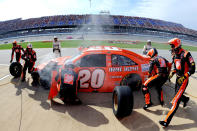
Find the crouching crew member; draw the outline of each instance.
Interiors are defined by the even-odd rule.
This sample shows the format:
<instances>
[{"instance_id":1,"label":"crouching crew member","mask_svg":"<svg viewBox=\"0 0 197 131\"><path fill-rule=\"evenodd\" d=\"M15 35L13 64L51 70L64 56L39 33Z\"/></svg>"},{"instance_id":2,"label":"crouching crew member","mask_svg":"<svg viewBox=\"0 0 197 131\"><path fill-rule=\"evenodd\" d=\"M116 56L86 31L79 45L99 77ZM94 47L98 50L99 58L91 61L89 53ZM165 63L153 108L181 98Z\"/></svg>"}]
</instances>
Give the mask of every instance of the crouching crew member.
<instances>
[{"instance_id":1,"label":"crouching crew member","mask_svg":"<svg viewBox=\"0 0 197 131\"><path fill-rule=\"evenodd\" d=\"M177 38L175 38L170 40L169 39L168 43L171 47L172 54L174 54L173 57L174 70L171 73L169 77L170 79L175 73L177 77L176 76L175 92L175 96L172 101L172 107L168 113L164 121L159 121L159 123L163 126L168 126L173 116L178 108L181 101L183 102L183 106L184 108L189 100L189 97L187 97L184 95L183 95L188 84L189 76L191 76L195 71L195 63L190 53L182 48L181 45L181 40Z\"/></svg>"},{"instance_id":2,"label":"crouching crew member","mask_svg":"<svg viewBox=\"0 0 197 131\"><path fill-rule=\"evenodd\" d=\"M160 56L158 56L158 53L156 49L154 48L148 51L147 55L151 57L150 63L149 74L148 78L145 82L142 88L142 91L144 95L145 99L145 106L143 107L145 110L152 105L151 99L149 91L149 88L153 86L156 86L156 89L158 93L158 96L160 104L163 106L164 102L163 97L163 93L162 88L163 84L167 81L169 74L169 73L171 69L171 63L170 63L164 58ZM154 72L153 76L152 77L152 72Z\"/></svg>"},{"instance_id":3,"label":"crouching crew member","mask_svg":"<svg viewBox=\"0 0 197 131\"><path fill-rule=\"evenodd\" d=\"M16 54L16 62L20 62L21 56L22 52L21 54L21 50L22 50L24 54L24 50L20 44L19 46L15 40L12 44L13 44L11 58L10 63L12 63L14 56L14 51Z\"/></svg>"},{"instance_id":4,"label":"crouching crew member","mask_svg":"<svg viewBox=\"0 0 197 131\"><path fill-rule=\"evenodd\" d=\"M26 51L25 49L23 56L22 54L22 59L26 61L25 62L23 68L21 79L21 81L25 81L26 75L26 71L28 67L28 73L32 73L33 72L35 68L34 69L35 61L37 60L36 56L36 52L32 49L32 44L29 43L27 46Z\"/></svg>"},{"instance_id":5,"label":"crouching crew member","mask_svg":"<svg viewBox=\"0 0 197 131\"><path fill-rule=\"evenodd\" d=\"M77 74L74 70L75 66L72 64L68 64L70 65L65 65L64 67L59 69L59 71L56 76L55 79L56 82L57 80L57 85L60 85L57 87L51 87L49 95L49 99L53 100L52 98L55 96L53 92L51 91L54 90L55 92L54 88L59 88L57 89L59 93L60 97L60 98L64 103L75 104L81 104L81 103L80 99L77 96L78 75ZM51 86L57 86L53 84L52 84ZM50 93L52 94L50 97Z\"/></svg>"}]
</instances>

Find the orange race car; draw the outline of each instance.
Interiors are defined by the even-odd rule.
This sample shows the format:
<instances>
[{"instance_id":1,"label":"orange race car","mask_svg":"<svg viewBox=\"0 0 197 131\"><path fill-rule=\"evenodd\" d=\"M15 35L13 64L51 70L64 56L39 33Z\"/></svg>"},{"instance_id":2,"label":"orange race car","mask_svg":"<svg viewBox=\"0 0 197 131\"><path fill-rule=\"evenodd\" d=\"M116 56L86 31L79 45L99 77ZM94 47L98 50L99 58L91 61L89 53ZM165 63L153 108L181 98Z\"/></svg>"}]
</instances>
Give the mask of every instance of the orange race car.
<instances>
[{"instance_id":1,"label":"orange race car","mask_svg":"<svg viewBox=\"0 0 197 131\"><path fill-rule=\"evenodd\" d=\"M65 65L74 64L76 67L74 71L78 73L79 81L77 92L113 92L113 110L116 116L119 117L127 116L131 113L133 106L133 101L132 90L140 89L142 83L148 78L149 62L150 58L140 55L128 50L117 48L119 47L107 46L91 46L91 47L80 49L82 51L78 55L71 57L65 56L67 57L60 57L52 60L46 63L41 64L37 67L40 77L40 82L42 86L46 87L50 87L50 83L56 82L53 76L57 73L58 69Z\"/></svg>"}]
</instances>

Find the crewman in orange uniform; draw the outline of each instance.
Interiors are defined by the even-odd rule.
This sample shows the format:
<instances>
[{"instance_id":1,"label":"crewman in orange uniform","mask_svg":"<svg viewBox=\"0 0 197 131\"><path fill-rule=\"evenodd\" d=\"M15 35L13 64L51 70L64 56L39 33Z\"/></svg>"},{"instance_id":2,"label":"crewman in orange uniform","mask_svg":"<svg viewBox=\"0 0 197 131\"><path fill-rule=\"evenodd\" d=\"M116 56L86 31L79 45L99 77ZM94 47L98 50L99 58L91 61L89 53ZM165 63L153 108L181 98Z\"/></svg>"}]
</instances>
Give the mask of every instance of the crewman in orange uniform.
<instances>
[{"instance_id":1,"label":"crewman in orange uniform","mask_svg":"<svg viewBox=\"0 0 197 131\"><path fill-rule=\"evenodd\" d=\"M184 108L187 104L189 100L189 97L186 97L184 94L186 88L188 84L189 76L191 76L195 71L195 64L194 60L189 52L185 50L181 47L181 40L177 38L176 38L169 40L168 43L171 47L171 49L173 56L172 61L173 59L174 68L169 77L169 78L173 78L172 77L175 73L177 77L176 76L175 92L175 96L172 101L172 107L168 113L164 121L159 121L159 123L163 126L167 127L169 124L173 116L178 108L181 101L183 102L183 106Z\"/></svg>"},{"instance_id":2,"label":"crewman in orange uniform","mask_svg":"<svg viewBox=\"0 0 197 131\"><path fill-rule=\"evenodd\" d=\"M149 91L148 87L149 88L153 86L157 86L156 87L158 94L159 101L162 106L163 106L164 102L163 97L163 93L162 88L163 84L167 81L169 74L169 73L171 69L171 63L170 63L164 58L160 56L158 56L158 53L156 49L154 48L153 48L148 51L147 55L151 57L150 63L149 74L148 78L145 82L143 86L142 91L144 95L145 99L145 104L143 108L146 110L146 109L152 105L151 99ZM154 72L154 74L151 73Z\"/></svg>"}]
</instances>

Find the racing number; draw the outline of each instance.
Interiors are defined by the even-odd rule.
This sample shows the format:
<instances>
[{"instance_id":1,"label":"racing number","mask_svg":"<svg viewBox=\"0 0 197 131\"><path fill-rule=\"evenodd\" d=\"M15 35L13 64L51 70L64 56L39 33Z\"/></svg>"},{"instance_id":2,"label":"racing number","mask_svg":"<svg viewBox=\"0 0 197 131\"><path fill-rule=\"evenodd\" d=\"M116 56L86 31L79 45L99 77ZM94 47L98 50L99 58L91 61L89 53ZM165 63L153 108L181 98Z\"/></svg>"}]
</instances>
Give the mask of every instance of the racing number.
<instances>
[{"instance_id":1,"label":"racing number","mask_svg":"<svg viewBox=\"0 0 197 131\"><path fill-rule=\"evenodd\" d=\"M79 71L80 83L80 88L88 88L89 86L89 85L93 88L97 89L102 87L104 81L105 73L103 69L95 69L92 73L92 77L90 71L88 70L81 70ZM90 83L88 82L90 79Z\"/></svg>"},{"instance_id":2,"label":"racing number","mask_svg":"<svg viewBox=\"0 0 197 131\"><path fill-rule=\"evenodd\" d=\"M88 80L90 79L91 75L90 71L88 70L80 70L79 73L80 83L80 87L83 88L88 88L89 86Z\"/></svg>"}]
</instances>

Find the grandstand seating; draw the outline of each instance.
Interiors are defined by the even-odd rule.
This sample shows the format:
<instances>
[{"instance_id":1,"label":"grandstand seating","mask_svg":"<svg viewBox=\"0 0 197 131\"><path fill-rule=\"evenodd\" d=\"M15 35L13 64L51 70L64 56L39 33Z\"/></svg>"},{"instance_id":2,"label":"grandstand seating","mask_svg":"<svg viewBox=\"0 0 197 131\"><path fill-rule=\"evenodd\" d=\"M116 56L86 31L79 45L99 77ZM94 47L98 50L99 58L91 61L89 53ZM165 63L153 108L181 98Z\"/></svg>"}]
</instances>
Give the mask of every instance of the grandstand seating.
<instances>
[{"instance_id":1,"label":"grandstand seating","mask_svg":"<svg viewBox=\"0 0 197 131\"><path fill-rule=\"evenodd\" d=\"M1 21L0 24L0 34L1 36L5 36L7 34L17 31L29 30L36 29L44 29L56 27L59 28L64 27L75 26L88 25L105 25L114 26L131 27L127 29L128 32L133 32L135 31L130 29L130 28L135 27L138 31L142 29L154 30L159 31L175 33L192 36L193 37L197 37L197 31L186 28L183 25L176 23L160 20L147 18L139 17L124 16L106 15L60 15L56 16L48 16L37 18L32 18L23 20L19 18L20 19L16 19L7 21ZM119 31L116 29L116 31L114 29L114 33L115 32ZM146 32L147 34L147 31L140 31L142 32Z\"/></svg>"}]
</instances>

